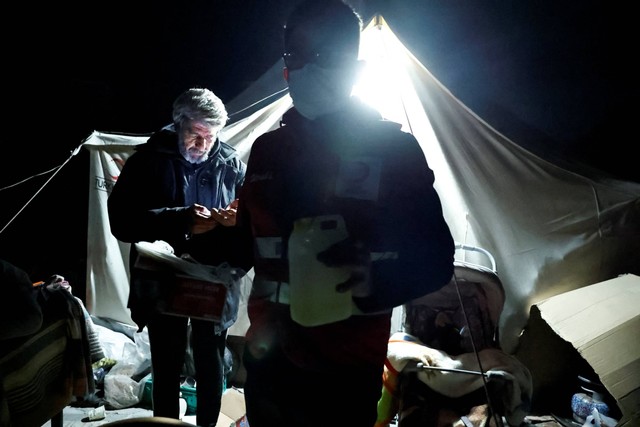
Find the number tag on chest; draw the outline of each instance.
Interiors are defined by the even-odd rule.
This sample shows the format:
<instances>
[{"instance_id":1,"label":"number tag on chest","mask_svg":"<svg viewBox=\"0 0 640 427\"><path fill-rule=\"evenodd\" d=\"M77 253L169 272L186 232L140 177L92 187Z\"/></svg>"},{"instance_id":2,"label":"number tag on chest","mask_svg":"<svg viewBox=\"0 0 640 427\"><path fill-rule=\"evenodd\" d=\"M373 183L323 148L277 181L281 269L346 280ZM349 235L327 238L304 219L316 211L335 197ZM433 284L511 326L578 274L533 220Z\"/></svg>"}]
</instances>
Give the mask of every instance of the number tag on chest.
<instances>
[{"instance_id":1,"label":"number tag on chest","mask_svg":"<svg viewBox=\"0 0 640 427\"><path fill-rule=\"evenodd\" d=\"M378 199L381 171L381 160L373 157L356 157L341 160L337 178L336 179L335 196L339 197L375 201Z\"/></svg>"}]
</instances>

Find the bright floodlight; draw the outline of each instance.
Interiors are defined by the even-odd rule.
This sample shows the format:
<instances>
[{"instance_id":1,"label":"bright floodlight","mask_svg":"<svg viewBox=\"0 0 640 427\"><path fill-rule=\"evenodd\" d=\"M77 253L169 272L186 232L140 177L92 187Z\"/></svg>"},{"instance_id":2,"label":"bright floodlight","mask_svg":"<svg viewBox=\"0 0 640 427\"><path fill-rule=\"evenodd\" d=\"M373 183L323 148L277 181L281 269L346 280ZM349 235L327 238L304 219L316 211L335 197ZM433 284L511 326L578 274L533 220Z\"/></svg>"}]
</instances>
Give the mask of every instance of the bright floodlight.
<instances>
[{"instance_id":1,"label":"bright floodlight","mask_svg":"<svg viewBox=\"0 0 640 427\"><path fill-rule=\"evenodd\" d=\"M360 48L360 59L365 61L366 65L360 77L353 90L353 94L357 96L380 112L385 118L402 124L405 131L410 131L406 113L407 103L413 93L412 86L405 70L406 55L402 45L390 32L388 26L377 24L375 18L362 32Z\"/></svg>"}]
</instances>

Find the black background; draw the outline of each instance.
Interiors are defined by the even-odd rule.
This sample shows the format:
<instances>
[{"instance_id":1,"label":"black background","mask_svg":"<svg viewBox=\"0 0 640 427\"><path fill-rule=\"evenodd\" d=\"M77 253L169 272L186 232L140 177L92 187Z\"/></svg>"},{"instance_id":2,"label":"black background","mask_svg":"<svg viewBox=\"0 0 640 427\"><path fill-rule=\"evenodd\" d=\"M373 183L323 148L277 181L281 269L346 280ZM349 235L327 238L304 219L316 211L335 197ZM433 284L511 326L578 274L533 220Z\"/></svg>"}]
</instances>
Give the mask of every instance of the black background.
<instances>
[{"instance_id":1,"label":"black background","mask_svg":"<svg viewBox=\"0 0 640 427\"><path fill-rule=\"evenodd\" d=\"M286 15L297 0L260 0L186 1L177 2L105 2L22 4L4 18L5 132L0 180L0 256L27 270L35 282L55 273L65 275L75 288L83 288L87 238L88 153L83 149L71 154L93 132L149 133L169 122L172 99L189 86L208 86L227 103L277 61L281 54L281 31ZM620 4L595 1L380 0L351 2L366 21L379 11L403 43L455 96L507 137L544 157L580 163L619 178L640 181L634 148L638 94L634 13ZM39 174L66 163L57 174Z\"/></svg>"}]
</instances>

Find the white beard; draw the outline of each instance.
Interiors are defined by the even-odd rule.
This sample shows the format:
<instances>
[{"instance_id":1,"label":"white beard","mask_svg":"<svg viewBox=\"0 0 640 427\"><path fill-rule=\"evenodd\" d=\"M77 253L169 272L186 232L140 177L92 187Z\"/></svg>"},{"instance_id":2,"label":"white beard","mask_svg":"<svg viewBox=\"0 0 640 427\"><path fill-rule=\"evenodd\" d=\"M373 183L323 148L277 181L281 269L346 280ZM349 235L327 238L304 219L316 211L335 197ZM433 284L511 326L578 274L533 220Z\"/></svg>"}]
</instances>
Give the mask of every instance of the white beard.
<instances>
[{"instance_id":1,"label":"white beard","mask_svg":"<svg viewBox=\"0 0 640 427\"><path fill-rule=\"evenodd\" d=\"M210 154L206 153L205 154L201 156L197 156L193 155L187 151L182 143L180 143L179 146L179 150L182 156L190 163L194 164L198 164L202 163L208 159L209 155Z\"/></svg>"}]
</instances>

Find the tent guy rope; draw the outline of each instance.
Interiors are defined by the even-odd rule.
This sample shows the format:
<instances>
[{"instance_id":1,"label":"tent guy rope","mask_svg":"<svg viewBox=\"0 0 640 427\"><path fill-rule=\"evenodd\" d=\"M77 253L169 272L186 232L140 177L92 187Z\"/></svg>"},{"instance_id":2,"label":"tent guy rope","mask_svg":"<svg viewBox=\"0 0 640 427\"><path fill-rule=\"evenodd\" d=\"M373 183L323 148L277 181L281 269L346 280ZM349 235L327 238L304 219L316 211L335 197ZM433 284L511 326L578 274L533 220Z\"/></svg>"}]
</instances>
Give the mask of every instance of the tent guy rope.
<instances>
[{"instance_id":1,"label":"tent guy rope","mask_svg":"<svg viewBox=\"0 0 640 427\"><path fill-rule=\"evenodd\" d=\"M55 171L51 176L18 211L7 223L0 231L0 234L4 232L7 228L20 214L35 198L45 187L71 159L73 157L81 150L82 144L75 149L71 152L71 154L62 164L47 171L36 174L19 182L4 188L2 190L16 186L36 177L42 175L46 174L52 171Z\"/></svg>"}]
</instances>

